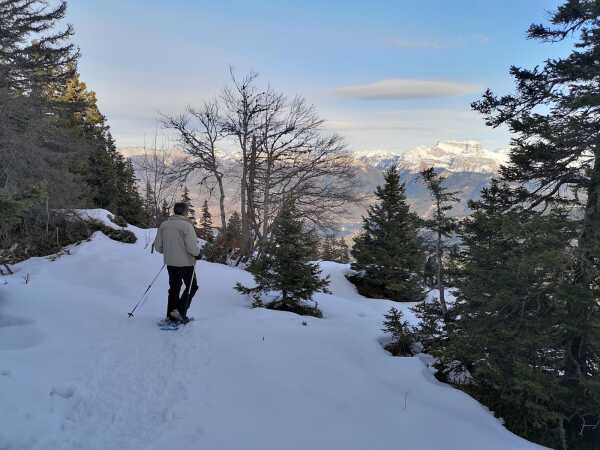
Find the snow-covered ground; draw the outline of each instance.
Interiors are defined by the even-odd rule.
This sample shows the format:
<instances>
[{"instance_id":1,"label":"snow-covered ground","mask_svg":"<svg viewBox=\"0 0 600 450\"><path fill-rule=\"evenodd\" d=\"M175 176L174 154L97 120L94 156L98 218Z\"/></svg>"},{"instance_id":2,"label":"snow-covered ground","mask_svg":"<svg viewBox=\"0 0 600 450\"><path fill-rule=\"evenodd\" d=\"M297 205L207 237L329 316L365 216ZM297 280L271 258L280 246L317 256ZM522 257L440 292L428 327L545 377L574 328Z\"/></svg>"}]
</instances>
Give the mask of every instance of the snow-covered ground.
<instances>
[{"instance_id":1,"label":"snow-covered ground","mask_svg":"<svg viewBox=\"0 0 600 450\"><path fill-rule=\"evenodd\" d=\"M163 271L145 304L132 320L126 315L163 263L159 254L150 254L148 245L155 232L129 227L139 238L135 245L114 242L100 233L55 261L37 257L18 265L14 276L0 278L0 450L65 449L292 450L461 449L496 450L541 448L509 433L485 408L464 393L436 381L420 358L393 358L380 346L382 316L393 303L363 299L344 278L348 266L323 262L323 271L331 275L333 295L317 295L325 319L301 317L293 314L248 308L248 301L231 288L238 281L251 282L251 276L242 270L201 261L197 268L200 289L190 310L197 321L177 331L160 331L155 323L165 314L167 275ZM94 210L93 215L105 220L105 212ZM408 319L415 320L403 304Z\"/></svg>"}]
</instances>

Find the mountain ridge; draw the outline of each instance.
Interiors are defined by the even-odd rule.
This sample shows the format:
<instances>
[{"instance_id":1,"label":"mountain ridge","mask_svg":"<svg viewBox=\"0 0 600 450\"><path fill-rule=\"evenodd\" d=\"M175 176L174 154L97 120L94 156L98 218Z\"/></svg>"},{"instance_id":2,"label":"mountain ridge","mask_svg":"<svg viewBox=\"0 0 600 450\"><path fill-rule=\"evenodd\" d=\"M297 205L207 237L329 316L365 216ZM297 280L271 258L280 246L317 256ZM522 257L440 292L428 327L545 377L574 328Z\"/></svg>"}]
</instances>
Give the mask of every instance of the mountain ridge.
<instances>
[{"instance_id":1,"label":"mountain ridge","mask_svg":"<svg viewBox=\"0 0 600 450\"><path fill-rule=\"evenodd\" d=\"M352 152L355 158L367 164L381 169L385 169L393 164L397 164L399 168L414 172L419 172L428 167L435 167L451 172L497 173L499 167L507 162L509 153L505 150L491 151L483 148L479 141L471 140L458 141L453 139L448 141L438 141L430 146L421 145L405 151L359 150Z\"/></svg>"},{"instance_id":2,"label":"mountain ridge","mask_svg":"<svg viewBox=\"0 0 600 450\"><path fill-rule=\"evenodd\" d=\"M405 183L408 202L417 214L426 217L431 214L431 196L420 179L419 172L425 168L432 167L441 170L446 178L446 185L450 191L457 191L460 201L451 212L454 216L461 217L469 214L468 200L478 199L481 190L498 171L499 167L508 160L508 151L491 151L483 148L480 142L471 139L463 141L438 141L430 146L420 146L404 151L357 151L351 152L355 159L357 184L360 193L366 197L366 201L356 205L349 205L345 212L344 217L340 217L340 226L346 233L351 234L360 227L361 218L365 213L366 205L374 200L373 193L378 185L382 185L384 181L383 172L395 163L399 168L401 180ZM226 203L228 214L239 207L236 192L238 182L235 177L228 177L225 182L228 195ZM198 184L199 177L193 174L187 182L194 204L199 204L207 195ZM139 164L145 149L128 147L119 150L136 162L138 175L143 180ZM231 172L235 172L236 160L232 153L222 160ZM209 206L214 217L218 217L217 200L209 198Z\"/></svg>"}]
</instances>

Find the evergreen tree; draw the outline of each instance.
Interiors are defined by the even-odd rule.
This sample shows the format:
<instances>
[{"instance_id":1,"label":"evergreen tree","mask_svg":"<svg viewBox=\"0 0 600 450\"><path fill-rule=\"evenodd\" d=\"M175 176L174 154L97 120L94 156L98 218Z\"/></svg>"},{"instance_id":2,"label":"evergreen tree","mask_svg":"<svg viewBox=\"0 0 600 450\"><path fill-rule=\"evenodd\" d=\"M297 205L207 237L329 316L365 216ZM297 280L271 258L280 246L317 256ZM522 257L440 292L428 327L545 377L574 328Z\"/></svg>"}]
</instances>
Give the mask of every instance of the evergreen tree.
<instances>
[{"instance_id":1,"label":"evergreen tree","mask_svg":"<svg viewBox=\"0 0 600 450\"><path fill-rule=\"evenodd\" d=\"M208 242L212 242L214 239L213 227L212 222L212 217L209 210L207 200L205 200L202 207L202 214L200 224L198 230L198 236L202 239Z\"/></svg>"},{"instance_id":2,"label":"evergreen tree","mask_svg":"<svg viewBox=\"0 0 600 450\"><path fill-rule=\"evenodd\" d=\"M335 246L336 244L334 235L328 233L322 241L321 248L321 259L325 261L336 261L337 259L336 250Z\"/></svg>"},{"instance_id":3,"label":"evergreen tree","mask_svg":"<svg viewBox=\"0 0 600 450\"><path fill-rule=\"evenodd\" d=\"M50 98L54 101L59 103L65 109L64 125L69 128L74 128L79 130L81 134L86 134L88 138L105 139L104 133L108 130L105 118L98 109L96 93L88 89L86 83L82 82L75 66L73 64L72 71L73 75L67 79L65 84L57 86L55 90L50 94Z\"/></svg>"},{"instance_id":4,"label":"evergreen tree","mask_svg":"<svg viewBox=\"0 0 600 450\"><path fill-rule=\"evenodd\" d=\"M135 171L131 160L123 158L119 153L120 158L117 161L117 171L118 175L117 179L118 187L117 195L115 203L115 212L129 223L140 226L146 226L146 216L143 205L143 201L139 193L137 182L135 175Z\"/></svg>"},{"instance_id":5,"label":"evergreen tree","mask_svg":"<svg viewBox=\"0 0 600 450\"><path fill-rule=\"evenodd\" d=\"M187 218L194 224L195 228L197 223L195 209L191 200L189 189L185 185L184 190L180 201L186 204L188 209L187 212Z\"/></svg>"},{"instance_id":6,"label":"evergreen tree","mask_svg":"<svg viewBox=\"0 0 600 450\"><path fill-rule=\"evenodd\" d=\"M344 238L336 239L335 234L327 234L321 243L320 258L325 261L331 261L343 263L348 263L350 259L349 250L348 246Z\"/></svg>"},{"instance_id":7,"label":"evergreen tree","mask_svg":"<svg viewBox=\"0 0 600 450\"><path fill-rule=\"evenodd\" d=\"M156 226L158 226L165 220L170 216L170 209L166 199L163 199L163 201L161 207L159 216L159 220Z\"/></svg>"},{"instance_id":8,"label":"evergreen tree","mask_svg":"<svg viewBox=\"0 0 600 450\"><path fill-rule=\"evenodd\" d=\"M62 105L66 113L63 119L63 126L74 131L86 142L89 149L88 163L81 170L86 174L87 184L91 190L92 206L111 210L127 222L140 226L148 224L148 215L136 184L135 172L130 161L126 160L118 151L109 130L105 118L98 109L96 94L87 88L86 84L80 80L79 74L74 70L74 75L68 79L64 87L57 90L54 99Z\"/></svg>"},{"instance_id":9,"label":"evergreen tree","mask_svg":"<svg viewBox=\"0 0 600 450\"><path fill-rule=\"evenodd\" d=\"M448 316L448 310L445 298L444 259L444 254L446 249L445 240L451 236L456 226L456 220L448 215L453 206L458 200L455 192L448 191L444 184L444 178L431 167L421 172L421 176L427 187L434 201L433 214L432 219L425 221L425 226L435 234L436 278L441 310L444 316Z\"/></svg>"},{"instance_id":10,"label":"evergreen tree","mask_svg":"<svg viewBox=\"0 0 600 450\"><path fill-rule=\"evenodd\" d=\"M87 89L86 84L82 82L75 68L73 68L73 76L67 79L65 85L57 87L53 90L51 100L60 107L62 112L60 119L61 126L70 131L85 143L87 164L80 169L85 176L91 202L91 206L112 210L116 213L113 202L119 194L118 177L118 169L116 165L116 148L113 144L105 118L98 109L96 96L94 92Z\"/></svg>"},{"instance_id":11,"label":"evergreen tree","mask_svg":"<svg viewBox=\"0 0 600 450\"><path fill-rule=\"evenodd\" d=\"M63 85L73 74L74 65L80 54L70 40L73 34L73 27L67 26L61 31L56 31L56 24L65 17L67 5L65 0L50 8L44 0L3 0L0 4L0 49L0 89L7 89L14 93L21 94L32 93L34 86Z\"/></svg>"},{"instance_id":12,"label":"evergreen tree","mask_svg":"<svg viewBox=\"0 0 600 450\"><path fill-rule=\"evenodd\" d=\"M206 244L204 248L204 253L208 262L215 262L225 264L239 256L239 251L241 244L241 219L238 212L233 212L229 218L227 224L225 231L221 230L220 231L216 239Z\"/></svg>"},{"instance_id":13,"label":"evergreen tree","mask_svg":"<svg viewBox=\"0 0 600 450\"><path fill-rule=\"evenodd\" d=\"M370 206L367 217L363 219L363 229L360 235L355 238L352 254L355 260L351 267L356 273L348 278L357 286L360 293L369 297L381 297L399 301L418 301L423 299L424 295L420 274L423 264L423 251L417 233L418 218L410 210L406 200L404 184L400 183L397 167L391 167L385 174L385 185L378 187L375 193L379 203Z\"/></svg>"},{"instance_id":14,"label":"evergreen tree","mask_svg":"<svg viewBox=\"0 0 600 450\"><path fill-rule=\"evenodd\" d=\"M336 251L337 255L336 260L337 261L344 264L349 262L350 260L350 253L348 245L346 241L343 237L340 237L340 238L337 243L337 247Z\"/></svg>"},{"instance_id":15,"label":"evergreen tree","mask_svg":"<svg viewBox=\"0 0 600 450\"><path fill-rule=\"evenodd\" d=\"M67 3L61 0L55 7L42 0L7 0L0 3L0 141L0 166L0 196L17 205L26 205L24 212L15 217L0 216L0 247L20 247L24 249L19 258L31 255L44 255L58 250L61 243L52 232L53 224L58 231L59 224L66 243L73 242L64 230L76 228L62 217L65 209L98 206L110 209L117 214L127 214L126 220L132 223L143 224L142 204L136 189L132 168L117 153L104 118L97 108L95 94L86 87L77 74L78 51L70 41L73 32L70 26L58 28L58 22L64 18ZM72 239L82 238L84 234L79 229Z\"/></svg>"},{"instance_id":16,"label":"evergreen tree","mask_svg":"<svg viewBox=\"0 0 600 450\"><path fill-rule=\"evenodd\" d=\"M572 397L579 400L580 408L565 415L565 428L570 446L590 436L598 438L598 429L588 425L600 419L598 404L600 388L595 380L600 376L598 349L600 321L600 182L600 148L597 144L600 119L597 111L600 81L598 66L600 43L599 0L566 0L551 17L549 25L532 25L529 29L529 38L550 42L574 39L574 48L566 57L547 59L543 66L531 70L514 67L510 71L516 81L517 94L498 97L488 90L482 100L473 104L474 108L484 114L489 125L494 126L506 125L514 134L509 162L500 172L506 181L520 185L521 201L530 208L564 205L580 210L582 219L575 248L576 268L571 280L569 301L565 303L562 327L562 349L565 353L562 384L570 386ZM581 430L579 439L576 430Z\"/></svg>"},{"instance_id":17,"label":"evergreen tree","mask_svg":"<svg viewBox=\"0 0 600 450\"><path fill-rule=\"evenodd\" d=\"M304 302L312 299L314 293L325 291L330 279L321 277L320 270L318 264L309 262L311 254L311 243L310 232L305 231L304 226L292 201L288 200L283 206L272 227L272 233L267 244L258 260L253 261L250 270L254 275L256 287L249 288L238 283L236 289L241 292L252 296L257 304L261 304L263 293L278 292L278 298L270 302L267 307L277 309L321 316L316 307L308 307Z\"/></svg>"},{"instance_id":18,"label":"evergreen tree","mask_svg":"<svg viewBox=\"0 0 600 450\"><path fill-rule=\"evenodd\" d=\"M0 189L6 198L10 197L19 202L21 198L28 197L35 191L45 191L45 197L31 204L31 208L44 207L46 202L53 208L82 206L78 203L82 189L77 189L80 175L70 170L76 163L81 152L79 144L59 123L58 119L62 113L61 107L48 96L53 86L63 86L71 75L79 54L70 40L74 31L70 26L59 28L59 22L65 17L66 3L60 2L52 7L42 0L5 0L0 3L0 106Z\"/></svg>"},{"instance_id":19,"label":"evergreen tree","mask_svg":"<svg viewBox=\"0 0 600 450\"><path fill-rule=\"evenodd\" d=\"M432 350L446 368L452 368L456 361L461 361L473 380L467 389L502 418L511 430L545 445L557 448L566 437L563 421L579 409L593 413L592 405L581 404L581 398L562 384L565 352L562 345L565 311L564 305L579 293L569 292L568 285L573 272L573 249L571 244L576 236L575 228L564 211L556 209L544 214L514 206L515 194L507 185L494 181L489 188L483 189L480 201L469 203L473 213L460 226L460 236L464 245L459 255L460 269L456 278L457 300L453 310L452 332L450 338L439 340Z\"/></svg>"},{"instance_id":20,"label":"evergreen tree","mask_svg":"<svg viewBox=\"0 0 600 450\"><path fill-rule=\"evenodd\" d=\"M158 226L157 222L161 212L157 210L155 203L155 196L154 191L150 183L146 182L145 186L144 195L144 209L148 225L152 227L156 227Z\"/></svg>"},{"instance_id":21,"label":"evergreen tree","mask_svg":"<svg viewBox=\"0 0 600 450\"><path fill-rule=\"evenodd\" d=\"M85 194L80 167L87 150L79 138L62 126L63 107L49 97L53 91L69 78L79 55L77 50L70 40L73 33L71 26L61 27L59 23L65 16L66 2L60 2L54 6L40 0L8 0L0 2L0 193L4 209L0 215L0 249L6 250L3 254L12 260L15 251L20 252L17 259L35 255L45 255L44 251L58 251L55 238L50 244L53 216L58 216L61 209L83 207Z\"/></svg>"},{"instance_id":22,"label":"evergreen tree","mask_svg":"<svg viewBox=\"0 0 600 450\"><path fill-rule=\"evenodd\" d=\"M309 260L314 261L321 259L321 254L320 250L321 246L321 241L320 236L316 228L312 228L307 232L307 237L309 241L310 253Z\"/></svg>"},{"instance_id":23,"label":"evergreen tree","mask_svg":"<svg viewBox=\"0 0 600 450\"><path fill-rule=\"evenodd\" d=\"M225 234L228 247L230 248L241 249L242 238L241 217L237 211L234 211L229 218L227 224L226 232Z\"/></svg>"},{"instance_id":24,"label":"evergreen tree","mask_svg":"<svg viewBox=\"0 0 600 450\"><path fill-rule=\"evenodd\" d=\"M395 356L412 355L411 347L412 343L412 335L409 323L405 320L401 311L394 307L392 307L387 314L384 315L383 329L382 330L391 337L391 342L384 347Z\"/></svg>"}]
</instances>

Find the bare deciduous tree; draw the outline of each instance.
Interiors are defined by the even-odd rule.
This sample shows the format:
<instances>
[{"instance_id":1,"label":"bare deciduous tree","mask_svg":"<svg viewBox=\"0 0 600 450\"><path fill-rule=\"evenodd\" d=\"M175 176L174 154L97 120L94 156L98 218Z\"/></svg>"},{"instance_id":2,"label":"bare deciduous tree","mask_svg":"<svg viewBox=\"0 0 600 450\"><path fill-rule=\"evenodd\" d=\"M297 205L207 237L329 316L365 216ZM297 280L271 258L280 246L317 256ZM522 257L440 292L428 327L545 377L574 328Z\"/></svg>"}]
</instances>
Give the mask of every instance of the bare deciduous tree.
<instances>
[{"instance_id":1,"label":"bare deciduous tree","mask_svg":"<svg viewBox=\"0 0 600 450\"><path fill-rule=\"evenodd\" d=\"M176 116L164 116L163 125L167 128L175 131L182 149L189 157L179 162L177 166L177 178L186 179L193 172L199 172L204 174L201 179L200 185L212 177L216 182L219 192L219 201L221 228L224 232L226 228L225 201L226 196L223 183L224 173L219 162L218 145L223 136L223 125L220 114L219 105L215 100L203 104L199 110L188 107L187 114Z\"/></svg>"},{"instance_id":2,"label":"bare deciduous tree","mask_svg":"<svg viewBox=\"0 0 600 450\"><path fill-rule=\"evenodd\" d=\"M145 197L147 211L151 216L152 226L158 226L162 217L161 210L163 203L167 204L170 208L174 203L180 184L173 177L173 171L176 163L174 158L170 152L164 147L159 148L157 141L157 136L155 135L153 147L145 150L142 158L136 162L136 166L142 173L144 185L146 190Z\"/></svg>"},{"instance_id":3,"label":"bare deciduous tree","mask_svg":"<svg viewBox=\"0 0 600 450\"><path fill-rule=\"evenodd\" d=\"M224 131L229 135L235 137L238 142L241 154L240 200L241 204L242 240L241 254L247 257L251 253L252 243L251 216L255 216L251 211L248 215L248 198L253 196L252 187L253 180L251 176L249 184L249 175L254 176L253 169L256 163L257 154L256 137L259 125L259 116L265 109L264 100L265 94L255 86L256 73L252 72L240 79L236 78L234 72L230 68L232 86L224 89L222 96L224 107ZM250 208L252 209L252 200L250 200Z\"/></svg>"},{"instance_id":4,"label":"bare deciduous tree","mask_svg":"<svg viewBox=\"0 0 600 450\"><path fill-rule=\"evenodd\" d=\"M218 147L227 143L239 147L239 189L242 243L241 258L251 257L257 244L266 242L270 234L271 226L284 200L292 197L306 220L320 227L331 227L343 206L356 200L356 188L354 166L341 137L324 133L323 121L314 108L301 97L290 99L270 88L260 90L256 84L257 75L253 72L239 79L231 71L232 85L224 89L219 104L215 101L206 103L199 109L188 108L183 115L162 117L164 126L176 132L179 141L188 158L179 162L178 177L185 180L192 172L201 172L203 184L209 178L215 180L219 190L221 221L225 229L225 207L224 170L219 158Z\"/></svg>"},{"instance_id":5,"label":"bare deciduous tree","mask_svg":"<svg viewBox=\"0 0 600 450\"><path fill-rule=\"evenodd\" d=\"M261 123L258 179L261 192L262 230L260 234L264 237L268 235L272 221L276 216L282 200L290 195L294 197L301 212L306 219L321 227L332 226L332 214L340 207L347 203L355 200L354 170L351 157L347 153L340 137L336 135L324 136L322 131L323 120L319 118L313 106L307 104L303 98L297 97L290 102L282 95L271 94Z\"/></svg>"}]
</instances>

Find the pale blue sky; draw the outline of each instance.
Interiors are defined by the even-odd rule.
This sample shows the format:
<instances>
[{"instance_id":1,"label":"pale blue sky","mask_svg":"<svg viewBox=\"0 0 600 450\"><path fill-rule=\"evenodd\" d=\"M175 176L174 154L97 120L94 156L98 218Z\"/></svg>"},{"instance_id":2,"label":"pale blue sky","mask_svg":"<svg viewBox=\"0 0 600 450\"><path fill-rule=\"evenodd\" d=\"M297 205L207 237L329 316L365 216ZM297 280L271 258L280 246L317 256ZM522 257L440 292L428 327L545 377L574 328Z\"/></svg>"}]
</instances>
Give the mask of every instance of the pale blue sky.
<instances>
[{"instance_id":1,"label":"pale blue sky","mask_svg":"<svg viewBox=\"0 0 600 450\"><path fill-rule=\"evenodd\" d=\"M351 149L377 149L400 150L448 139L479 139L490 149L505 146L509 140L505 131L487 129L478 115L470 111L469 105L487 86L503 94L513 87L507 71L511 64L531 67L566 51L567 44L551 45L528 41L525 35L529 23L544 21L560 1L554 0L448 0L295 1L240 0L220 1L188 0L70 0L67 21L74 25L82 56L80 67L83 79L98 95L102 111L107 115L119 146L140 146L155 133L159 113L176 113L216 94L227 82L229 64L241 73L252 69L260 74L260 81L290 95L301 94L317 107L330 128L343 135Z\"/></svg>"}]
</instances>

